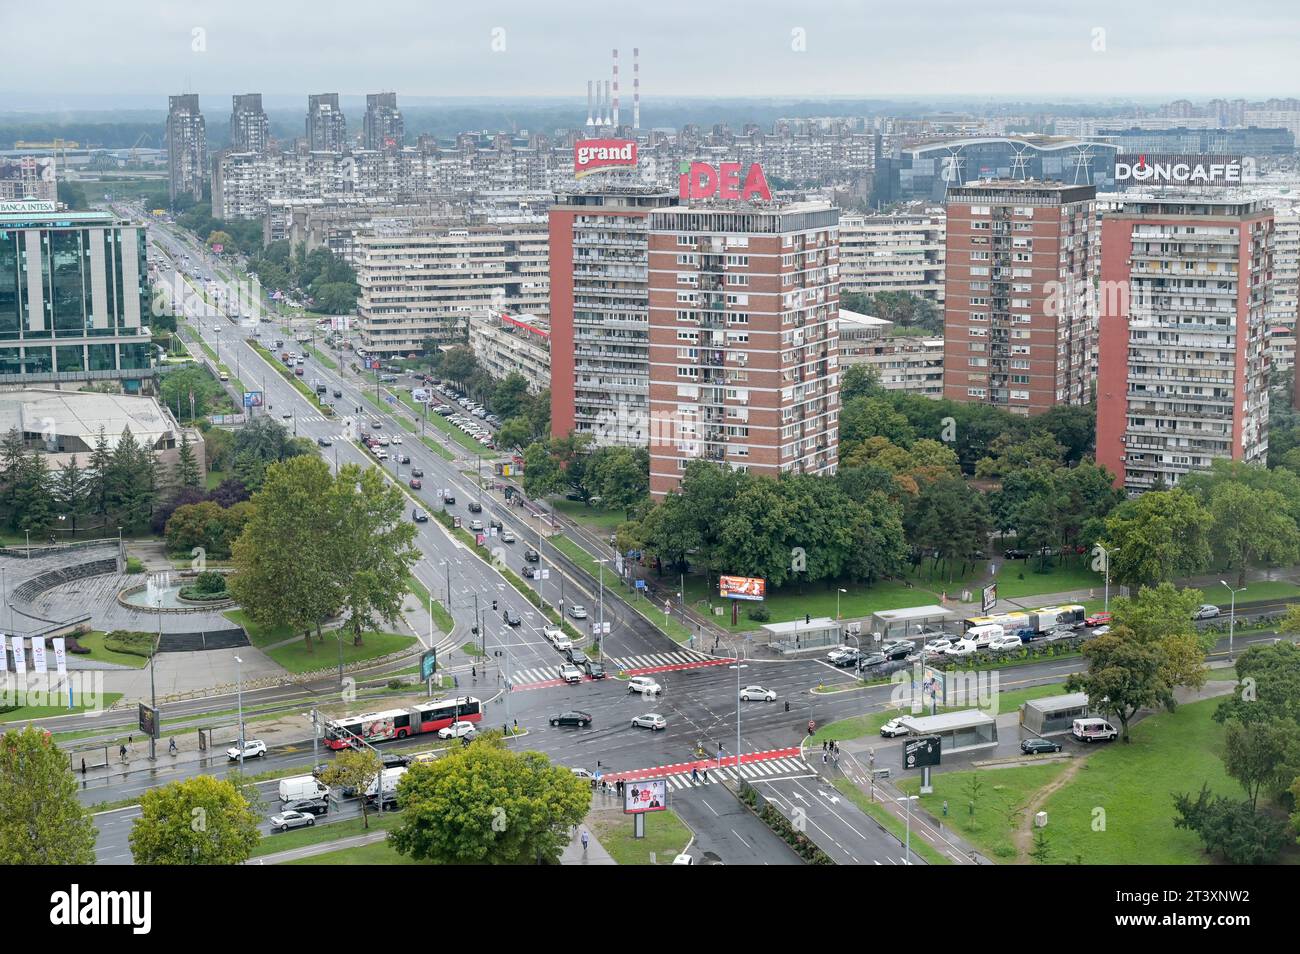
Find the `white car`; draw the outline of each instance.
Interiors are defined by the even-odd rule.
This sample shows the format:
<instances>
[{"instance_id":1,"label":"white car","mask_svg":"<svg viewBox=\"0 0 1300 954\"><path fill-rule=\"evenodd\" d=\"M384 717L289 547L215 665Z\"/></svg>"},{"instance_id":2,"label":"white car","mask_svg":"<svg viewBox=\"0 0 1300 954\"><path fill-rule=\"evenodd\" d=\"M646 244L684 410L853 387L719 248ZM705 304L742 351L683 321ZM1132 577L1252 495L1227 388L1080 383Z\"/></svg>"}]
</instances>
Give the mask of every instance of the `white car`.
<instances>
[{"instance_id":1,"label":"white car","mask_svg":"<svg viewBox=\"0 0 1300 954\"><path fill-rule=\"evenodd\" d=\"M572 618L578 620L587 620L588 614L584 606L577 604L569 606L568 615Z\"/></svg>"},{"instance_id":2,"label":"white car","mask_svg":"<svg viewBox=\"0 0 1300 954\"><path fill-rule=\"evenodd\" d=\"M559 674L561 679L566 683L571 684L580 683L582 680L582 671L570 662L560 667Z\"/></svg>"},{"instance_id":3,"label":"white car","mask_svg":"<svg viewBox=\"0 0 1300 954\"><path fill-rule=\"evenodd\" d=\"M653 694L654 695L661 693L662 687L653 679L647 676L636 676L629 679L628 684L628 689L629 693Z\"/></svg>"},{"instance_id":4,"label":"white car","mask_svg":"<svg viewBox=\"0 0 1300 954\"><path fill-rule=\"evenodd\" d=\"M978 648L975 642L963 639L955 643L944 651L944 655L959 657L969 656L977 652Z\"/></svg>"},{"instance_id":5,"label":"white car","mask_svg":"<svg viewBox=\"0 0 1300 954\"><path fill-rule=\"evenodd\" d=\"M1193 619L1199 620L1215 618L1220 615L1220 611L1218 607L1212 604L1202 604L1194 614Z\"/></svg>"},{"instance_id":6,"label":"white car","mask_svg":"<svg viewBox=\"0 0 1300 954\"><path fill-rule=\"evenodd\" d=\"M297 811L286 811L270 817L270 824L273 831L284 832L292 828L305 827L314 827L315 819L313 815Z\"/></svg>"},{"instance_id":7,"label":"white car","mask_svg":"<svg viewBox=\"0 0 1300 954\"><path fill-rule=\"evenodd\" d=\"M739 697L741 701L748 701L755 700L769 702L776 700L777 696L776 691L757 685L751 685L743 688L740 692Z\"/></svg>"},{"instance_id":8,"label":"white car","mask_svg":"<svg viewBox=\"0 0 1300 954\"><path fill-rule=\"evenodd\" d=\"M952 639L945 637L931 640L925 644L923 648L926 653L939 654L945 653L955 643Z\"/></svg>"},{"instance_id":9,"label":"white car","mask_svg":"<svg viewBox=\"0 0 1300 954\"><path fill-rule=\"evenodd\" d=\"M633 728L637 727L648 728L655 732L666 728L666 720L662 715L655 713L647 713L635 717L630 721Z\"/></svg>"},{"instance_id":10,"label":"white car","mask_svg":"<svg viewBox=\"0 0 1300 954\"><path fill-rule=\"evenodd\" d=\"M243 756L245 760L256 757L266 757L268 749L264 741L256 739L244 741ZM227 756L230 761L237 761L241 758L238 742L227 750Z\"/></svg>"},{"instance_id":11,"label":"white car","mask_svg":"<svg viewBox=\"0 0 1300 954\"><path fill-rule=\"evenodd\" d=\"M391 436L391 444L396 445L401 445L403 442L401 437L397 435Z\"/></svg>"},{"instance_id":12,"label":"white car","mask_svg":"<svg viewBox=\"0 0 1300 954\"><path fill-rule=\"evenodd\" d=\"M561 627L547 625L543 630L544 637L558 650L566 650L572 648L572 641L563 631Z\"/></svg>"},{"instance_id":13,"label":"white car","mask_svg":"<svg viewBox=\"0 0 1300 954\"><path fill-rule=\"evenodd\" d=\"M835 663L845 658L854 651L851 647L847 647L841 646L828 652L826 659L830 662Z\"/></svg>"},{"instance_id":14,"label":"white car","mask_svg":"<svg viewBox=\"0 0 1300 954\"><path fill-rule=\"evenodd\" d=\"M575 777L585 780L590 780L595 778L594 773L584 768L571 768L570 770Z\"/></svg>"},{"instance_id":15,"label":"white car","mask_svg":"<svg viewBox=\"0 0 1300 954\"><path fill-rule=\"evenodd\" d=\"M438 737L442 739L448 739L464 737L472 738L478 733L473 723L465 721L459 721L438 730Z\"/></svg>"},{"instance_id":16,"label":"white car","mask_svg":"<svg viewBox=\"0 0 1300 954\"><path fill-rule=\"evenodd\" d=\"M882 737L893 738L898 736L907 734L910 730L905 727L901 724L900 718L896 718L887 722L881 726L879 733Z\"/></svg>"},{"instance_id":17,"label":"white car","mask_svg":"<svg viewBox=\"0 0 1300 954\"><path fill-rule=\"evenodd\" d=\"M1003 635L1005 636L995 638L990 642L989 649L993 651L1006 651L1019 649L1023 644L1019 637L1014 635Z\"/></svg>"},{"instance_id":18,"label":"white car","mask_svg":"<svg viewBox=\"0 0 1300 954\"><path fill-rule=\"evenodd\" d=\"M385 436L381 436L379 439L379 443L381 447L386 447L393 443L389 437Z\"/></svg>"},{"instance_id":19,"label":"white car","mask_svg":"<svg viewBox=\"0 0 1300 954\"><path fill-rule=\"evenodd\" d=\"M512 544L516 542L516 538L513 532L508 529L503 529L499 534L499 539L504 543Z\"/></svg>"},{"instance_id":20,"label":"white car","mask_svg":"<svg viewBox=\"0 0 1300 954\"><path fill-rule=\"evenodd\" d=\"M695 865L695 860L693 856L687 853L682 853L675 857L672 863L674 865Z\"/></svg>"}]
</instances>

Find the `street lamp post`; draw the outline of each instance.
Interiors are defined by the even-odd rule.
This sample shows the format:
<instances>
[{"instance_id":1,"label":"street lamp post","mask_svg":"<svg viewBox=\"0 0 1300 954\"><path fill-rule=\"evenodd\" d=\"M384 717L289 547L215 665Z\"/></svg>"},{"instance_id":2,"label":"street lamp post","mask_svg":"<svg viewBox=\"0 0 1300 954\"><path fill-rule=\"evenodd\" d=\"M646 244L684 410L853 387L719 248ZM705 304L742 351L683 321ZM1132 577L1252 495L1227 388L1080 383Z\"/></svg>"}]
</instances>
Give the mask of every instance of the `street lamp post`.
<instances>
[{"instance_id":1,"label":"street lamp post","mask_svg":"<svg viewBox=\"0 0 1300 954\"><path fill-rule=\"evenodd\" d=\"M1109 613L1109 584L1110 574L1109 570L1110 558L1111 553L1118 552L1119 547L1115 547L1107 549L1103 547L1105 575L1104 606L1104 611Z\"/></svg>"},{"instance_id":2,"label":"street lamp post","mask_svg":"<svg viewBox=\"0 0 1300 954\"><path fill-rule=\"evenodd\" d=\"M741 750L741 712L742 708L740 696L741 690L741 670L747 668L747 664L738 656L736 662L731 668L735 668L737 677L736 690L736 703L737 707L736 728L736 745L735 754L737 771L739 770ZM747 659L747 649L742 645L742 654Z\"/></svg>"},{"instance_id":3,"label":"street lamp post","mask_svg":"<svg viewBox=\"0 0 1300 954\"><path fill-rule=\"evenodd\" d=\"M838 622L841 618L841 595L846 593L847 589L839 588L837 590L837 604L836 621Z\"/></svg>"},{"instance_id":4,"label":"street lamp post","mask_svg":"<svg viewBox=\"0 0 1300 954\"><path fill-rule=\"evenodd\" d=\"M26 558L29 559L31 555L30 550L30 530L25 528L24 531L26 535Z\"/></svg>"},{"instance_id":5,"label":"street lamp post","mask_svg":"<svg viewBox=\"0 0 1300 954\"><path fill-rule=\"evenodd\" d=\"M161 609L162 598L160 593L156 600L157 616L157 639L150 656L150 672L151 706L154 718L154 729L151 733L149 741L150 761L156 761L156 737L160 722L157 708L156 695L155 664L156 657L160 647L162 634L161 627L162 614Z\"/></svg>"},{"instance_id":6,"label":"street lamp post","mask_svg":"<svg viewBox=\"0 0 1300 954\"><path fill-rule=\"evenodd\" d=\"M244 723L242 713L242 659L238 655L233 658L237 664L237 696L238 718L238 744L239 768L242 773L244 762Z\"/></svg>"},{"instance_id":7,"label":"street lamp post","mask_svg":"<svg viewBox=\"0 0 1300 954\"><path fill-rule=\"evenodd\" d=\"M1221 584L1228 588L1231 594L1230 609L1229 659L1232 660L1234 649L1235 621L1235 597L1237 593L1245 591L1245 586L1235 589L1229 585L1226 581L1220 580Z\"/></svg>"},{"instance_id":8,"label":"street lamp post","mask_svg":"<svg viewBox=\"0 0 1300 954\"><path fill-rule=\"evenodd\" d=\"M919 800L919 796L913 795L898 799L906 804L905 854L905 863L911 866L910 839L910 823L911 807L912 803Z\"/></svg>"}]
</instances>

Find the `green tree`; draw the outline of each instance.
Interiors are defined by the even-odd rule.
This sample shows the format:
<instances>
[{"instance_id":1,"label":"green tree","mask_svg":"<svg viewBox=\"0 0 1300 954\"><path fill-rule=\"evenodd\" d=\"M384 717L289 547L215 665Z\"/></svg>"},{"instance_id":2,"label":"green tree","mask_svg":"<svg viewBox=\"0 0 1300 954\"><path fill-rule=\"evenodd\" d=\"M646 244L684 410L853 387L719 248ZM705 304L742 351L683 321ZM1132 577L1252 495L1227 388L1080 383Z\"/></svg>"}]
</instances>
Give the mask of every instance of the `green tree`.
<instances>
[{"instance_id":1,"label":"green tree","mask_svg":"<svg viewBox=\"0 0 1300 954\"><path fill-rule=\"evenodd\" d=\"M1195 574L1209 566L1211 556L1210 539L1213 517L1194 496L1181 489L1167 491L1150 491L1136 499L1123 502L1112 511L1105 524L1105 546L1120 548L1110 560L1112 580L1133 589Z\"/></svg>"},{"instance_id":2,"label":"green tree","mask_svg":"<svg viewBox=\"0 0 1300 954\"><path fill-rule=\"evenodd\" d=\"M1256 809L1261 791L1276 793L1284 791L1300 770L1296 760L1300 753L1300 728L1294 722L1275 718L1271 720L1246 723L1230 721L1226 724L1223 760L1226 773L1239 782L1246 793L1252 810Z\"/></svg>"},{"instance_id":3,"label":"green tree","mask_svg":"<svg viewBox=\"0 0 1300 954\"><path fill-rule=\"evenodd\" d=\"M53 497L60 514L69 518L73 536L76 532L78 517L85 515L88 509L88 481L79 466L77 456L73 455L69 460L60 466L54 482Z\"/></svg>"},{"instance_id":4,"label":"green tree","mask_svg":"<svg viewBox=\"0 0 1300 954\"><path fill-rule=\"evenodd\" d=\"M144 791L140 797L140 813L128 837L134 862L138 865L236 865L246 862L261 839L258 829L260 818L236 786L227 780L201 774Z\"/></svg>"},{"instance_id":5,"label":"green tree","mask_svg":"<svg viewBox=\"0 0 1300 954\"><path fill-rule=\"evenodd\" d=\"M414 859L443 864L517 864L556 863L569 838L570 829L584 818L590 804L590 790L585 782L537 752L517 753L484 739L434 762L413 765L399 783L399 800L403 807L402 822L388 834L395 850Z\"/></svg>"},{"instance_id":6,"label":"green tree","mask_svg":"<svg viewBox=\"0 0 1300 954\"><path fill-rule=\"evenodd\" d=\"M87 865L95 863L94 847L97 832L91 815L81 804L77 796L77 783L70 768L68 757L54 741L49 732L29 725L21 729L10 729L0 739L0 863L9 866L32 865Z\"/></svg>"},{"instance_id":7,"label":"green tree","mask_svg":"<svg viewBox=\"0 0 1300 954\"><path fill-rule=\"evenodd\" d=\"M1293 518L1287 514L1287 501L1275 491L1252 488L1238 482L1224 482L1211 492L1209 508L1214 521L1213 534L1216 548L1226 556L1230 565L1237 569L1237 586L1246 586L1246 572L1251 564L1260 560L1278 563L1293 562L1300 553L1300 533Z\"/></svg>"},{"instance_id":8,"label":"green tree","mask_svg":"<svg viewBox=\"0 0 1300 954\"><path fill-rule=\"evenodd\" d=\"M1199 688L1206 680L1205 657L1207 650L1212 647L1213 638L1204 638L1193 621L1193 615L1200 602L1201 595L1193 589L1179 589L1166 582L1154 587L1144 587L1132 597L1117 597L1111 603L1115 625L1125 626L1139 642L1159 646L1164 656L1162 678L1167 685Z\"/></svg>"},{"instance_id":9,"label":"green tree","mask_svg":"<svg viewBox=\"0 0 1300 954\"><path fill-rule=\"evenodd\" d=\"M339 751L333 760L321 774L321 781L330 788L351 789L363 795L360 799L363 817L363 828L368 829L368 816L367 799L363 796L368 788L382 774L382 763L377 753L371 748L369 746Z\"/></svg>"},{"instance_id":10,"label":"green tree","mask_svg":"<svg viewBox=\"0 0 1300 954\"><path fill-rule=\"evenodd\" d=\"M1124 743L1131 742L1129 731L1131 718L1141 709L1163 706L1172 711L1175 705L1172 686L1166 681L1167 657L1158 642L1141 641L1125 626L1117 625L1104 635L1093 638L1084 644L1082 653L1089 663L1088 672L1071 674L1066 683L1067 692L1086 692L1095 708L1114 715L1121 723Z\"/></svg>"},{"instance_id":11,"label":"green tree","mask_svg":"<svg viewBox=\"0 0 1300 954\"><path fill-rule=\"evenodd\" d=\"M178 449L178 455L175 467L176 473L176 480L179 487L195 487L199 485L200 478L198 465L192 442L190 441L188 431L182 431L182 437Z\"/></svg>"}]
</instances>

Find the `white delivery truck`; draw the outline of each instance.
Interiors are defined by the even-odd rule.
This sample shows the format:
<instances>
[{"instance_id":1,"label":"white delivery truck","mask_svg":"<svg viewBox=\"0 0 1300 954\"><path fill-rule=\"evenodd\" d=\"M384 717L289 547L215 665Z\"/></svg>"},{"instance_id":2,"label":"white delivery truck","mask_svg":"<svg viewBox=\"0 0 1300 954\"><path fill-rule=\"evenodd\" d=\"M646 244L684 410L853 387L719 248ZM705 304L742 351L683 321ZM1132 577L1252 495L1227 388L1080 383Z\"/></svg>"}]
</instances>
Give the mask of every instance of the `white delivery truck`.
<instances>
[{"instance_id":1,"label":"white delivery truck","mask_svg":"<svg viewBox=\"0 0 1300 954\"><path fill-rule=\"evenodd\" d=\"M1119 732L1107 721L1097 718L1082 718L1073 720L1071 733L1076 740L1089 743L1115 741Z\"/></svg>"},{"instance_id":2,"label":"white delivery truck","mask_svg":"<svg viewBox=\"0 0 1300 954\"><path fill-rule=\"evenodd\" d=\"M973 643L977 649L987 649L994 639L1003 637L1005 633L1004 627L996 623L989 623L970 627L962 637L966 640Z\"/></svg>"},{"instance_id":3,"label":"white delivery truck","mask_svg":"<svg viewBox=\"0 0 1300 954\"><path fill-rule=\"evenodd\" d=\"M385 803L395 802L398 783L407 771L407 767L396 767L389 769L384 769L378 778L372 780L365 792L365 797L371 801L381 801ZM378 797L382 790L382 800Z\"/></svg>"},{"instance_id":4,"label":"white delivery truck","mask_svg":"<svg viewBox=\"0 0 1300 954\"><path fill-rule=\"evenodd\" d=\"M329 788L310 775L305 775L281 779L279 783L279 798L282 803L297 800L306 799L327 798L330 793Z\"/></svg>"}]
</instances>

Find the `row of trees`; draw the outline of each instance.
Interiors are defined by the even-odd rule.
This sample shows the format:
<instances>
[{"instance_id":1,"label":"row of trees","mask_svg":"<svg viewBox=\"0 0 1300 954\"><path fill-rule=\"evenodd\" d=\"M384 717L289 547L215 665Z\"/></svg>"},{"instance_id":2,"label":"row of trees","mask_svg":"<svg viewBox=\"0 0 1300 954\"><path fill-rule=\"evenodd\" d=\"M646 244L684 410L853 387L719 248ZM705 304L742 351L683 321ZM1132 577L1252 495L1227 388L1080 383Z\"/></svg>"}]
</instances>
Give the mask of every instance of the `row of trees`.
<instances>
[{"instance_id":1,"label":"row of trees","mask_svg":"<svg viewBox=\"0 0 1300 954\"><path fill-rule=\"evenodd\" d=\"M932 301L908 292L897 292L859 293L841 291L839 302L843 309L893 321L902 330L914 329L925 334L942 335L943 327L943 317L941 309Z\"/></svg>"},{"instance_id":2,"label":"row of trees","mask_svg":"<svg viewBox=\"0 0 1300 954\"><path fill-rule=\"evenodd\" d=\"M354 310L359 292L355 270L346 262L327 248L321 247L307 252L304 244L293 246L286 240L275 241L261 249L259 229L258 251L249 253L249 269L256 273L264 288L302 295L310 311L326 314L349 314Z\"/></svg>"},{"instance_id":3,"label":"row of trees","mask_svg":"<svg viewBox=\"0 0 1300 954\"><path fill-rule=\"evenodd\" d=\"M596 503L607 509L624 512L630 516L647 499L649 491L649 453L647 448L606 447L591 449L591 436L571 434L563 438L542 440L529 444L525 452L524 489L531 497L562 493L589 504Z\"/></svg>"}]
</instances>

